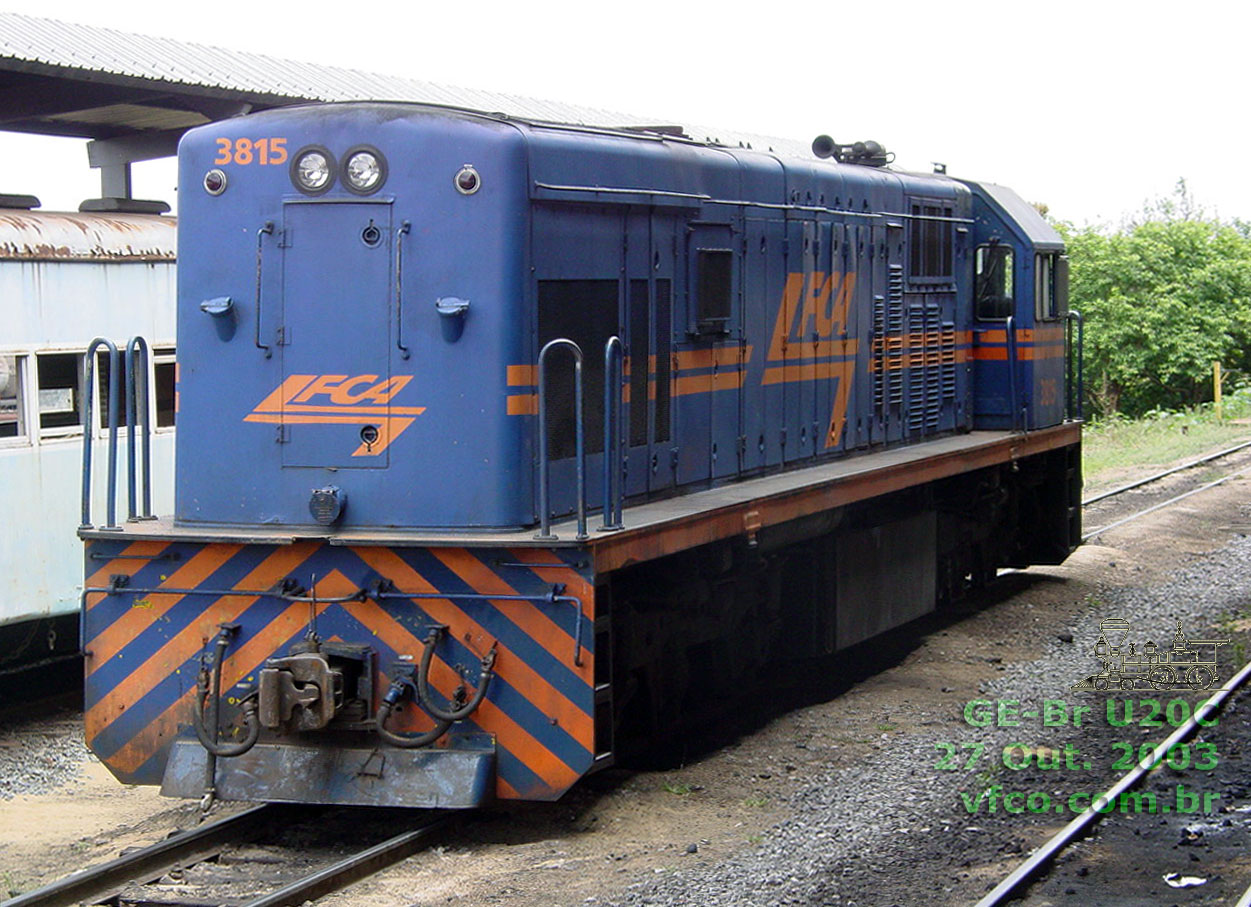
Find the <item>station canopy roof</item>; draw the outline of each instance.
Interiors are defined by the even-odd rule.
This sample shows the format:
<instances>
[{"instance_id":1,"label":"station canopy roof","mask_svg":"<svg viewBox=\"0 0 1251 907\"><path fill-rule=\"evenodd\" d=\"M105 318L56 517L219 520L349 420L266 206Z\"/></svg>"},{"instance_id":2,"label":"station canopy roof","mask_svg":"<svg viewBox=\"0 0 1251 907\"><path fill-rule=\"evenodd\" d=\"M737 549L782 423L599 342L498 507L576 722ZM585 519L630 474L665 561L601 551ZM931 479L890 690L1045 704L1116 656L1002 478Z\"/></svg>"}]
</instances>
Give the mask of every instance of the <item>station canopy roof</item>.
<instances>
[{"instance_id":1,"label":"station canopy roof","mask_svg":"<svg viewBox=\"0 0 1251 907\"><path fill-rule=\"evenodd\" d=\"M0 130L87 138L89 162L103 171L104 195L129 196L129 163L174 155L179 137L191 127L253 111L294 104L322 101L369 100L408 101L495 112L537 121L640 128L654 122L626 114L484 90L460 88L418 80L260 55L11 13L0 13ZM764 147L779 144L777 139L723 133L718 140ZM696 138L712 138L715 133L688 126L686 132Z\"/></svg>"}]
</instances>

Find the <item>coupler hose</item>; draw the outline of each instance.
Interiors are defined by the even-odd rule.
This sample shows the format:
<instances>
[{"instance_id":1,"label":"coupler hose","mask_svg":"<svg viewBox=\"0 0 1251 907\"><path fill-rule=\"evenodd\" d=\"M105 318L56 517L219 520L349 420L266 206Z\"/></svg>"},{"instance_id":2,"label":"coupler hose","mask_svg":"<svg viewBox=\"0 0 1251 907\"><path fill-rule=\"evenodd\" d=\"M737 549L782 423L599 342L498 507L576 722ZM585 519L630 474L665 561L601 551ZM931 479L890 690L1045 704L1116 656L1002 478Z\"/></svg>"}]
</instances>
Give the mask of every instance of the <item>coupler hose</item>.
<instances>
[{"instance_id":1,"label":"coupler hose","mask_svg":"<svg viewBox=\"0 0 1251 907\"><path fill-rule=\"evenodd\" d=\"M250 696L243 700L242 705L246 736L239 743L225 744L218 741L219 728L218 723L221 689L221 673L226 650L238 625L223 624L216 638L211 670L206 666L201 666L194 703L195 718L193 725L197 737L202 746L214 757L233 757L241 755L251 749L259 739L260 727L255 698ZM206 697L209 701L206 718L205 707Z\"/></svg>"},{"instance_id":2,"label":"coupler hose","mask_svg":"<svg viewBox=\"0 0 1251 907\"><path fill-rule=\"evenodd\" d=\"M405 690L411 688L411 680L401 677L392 682L375 715L376 731L383 740L392 745L401 748L418 748L430 745L446 733L453 723L451 720L438 719L435 727L428 731L421 733L394 732L387 729L386 724L392 712L404 696Z\"/></svg>"},{"instance_id":3,"label":"coupler hose","mask_svg":"<svg viewBox=\"0 0 1251 907\"><path fill-rule=\"evenodd\" d=\"M436 626L430 632L425 643L423 654L417 674L417 687L418 701L422 708L438 719L449 721L459 721L469 717L478 707L485 697L489 683L493 676L492 668L496 657L496 646L492 645L491 649L481 659L479 676L476 690L472 698L462 706L448 710L440 707L434 703L430 691L428 678L435 647L442 635L444 629Z\"/></svg>"}]
</instances>

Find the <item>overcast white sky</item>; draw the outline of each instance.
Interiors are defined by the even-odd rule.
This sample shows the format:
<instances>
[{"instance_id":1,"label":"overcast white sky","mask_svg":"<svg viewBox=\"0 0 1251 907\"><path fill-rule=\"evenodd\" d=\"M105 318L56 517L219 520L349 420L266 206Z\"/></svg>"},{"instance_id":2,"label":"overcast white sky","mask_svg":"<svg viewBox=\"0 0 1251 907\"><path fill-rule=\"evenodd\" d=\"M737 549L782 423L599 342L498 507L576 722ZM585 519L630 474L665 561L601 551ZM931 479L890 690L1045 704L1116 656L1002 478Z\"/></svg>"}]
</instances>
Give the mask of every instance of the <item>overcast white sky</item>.
<instances>
[{"instance_id":1,"label":"overcast white sky","mask_svg":"<svg viewBox=\"0 0 1251 907\"><path fill-rule=\"evenodd\" d=\"M824 132L843 142L873 137L898 154L897 165L924 170L943 160L951 173L1008 184L1062 220L1115 222L1185 178L1199 202L1222 216L1251 219L1251 170L1246 161L1249 132L1245 100L1251 4L1228 2L904 2L787 1L743 4L651 0L440 3L336 2L197 4L134 2L0 0L0 9L297 59L581 103L653 117L659 122L697 122L805 140ZM0 191L37 193L47 209L71 208L100 190L80 142L0 135ZM173 200L173 166L160 163L136 166L136 196Z\"/></svg>"}]
</instances>

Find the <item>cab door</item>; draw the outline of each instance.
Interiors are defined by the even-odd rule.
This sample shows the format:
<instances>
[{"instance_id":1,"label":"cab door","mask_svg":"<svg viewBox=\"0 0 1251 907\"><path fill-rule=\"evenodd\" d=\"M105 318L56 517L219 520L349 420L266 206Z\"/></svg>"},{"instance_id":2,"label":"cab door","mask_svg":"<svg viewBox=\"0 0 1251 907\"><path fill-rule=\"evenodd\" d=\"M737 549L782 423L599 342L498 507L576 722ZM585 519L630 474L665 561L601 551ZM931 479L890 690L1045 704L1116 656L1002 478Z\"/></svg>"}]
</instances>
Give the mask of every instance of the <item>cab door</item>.
<instances>
[{"instance_id":1,"label":"cab door","mask_svg":"<svg viewBox=\"0 0 1251 907\"><path fill-rule=\"evenodd\" d=\"M1035 428L1058 424L1064 419L1065 408L1067 279L1068 259L1055 251L1037 251L1033 257L1033 328L1020 346L1025 356L1025 366L1031 390L1031 404L1027 411L1027 427Z\"/></svg>"},{"instance_id":2,"label":"cab door","mask_svg":"<svg viewBox=\"0 0 1251 907\"><path fill-rule=\"evenodd\" d=\"M388 465L391 416L390 399L411 376L390 380L390 268L391 206L387 203L330 203L294 201L285 204L282 239L283 261L282 325L278 343L284 379L281 391L265 403L282 416L279 428L283 467L384 468Z\"/></svg>"},{"instance_id":3,"label":"cab door","mask_svg":"<svg viewBox=\"0 0 1251 907\"><path fill-rule=\"evenodd\" d=\"M626 496L632 497L671 489L674 480L671 425L672 313L675 226L672 216L646 209L631 212L626 219L626 347L625 378Z\"/></svg>"}]
</instances>

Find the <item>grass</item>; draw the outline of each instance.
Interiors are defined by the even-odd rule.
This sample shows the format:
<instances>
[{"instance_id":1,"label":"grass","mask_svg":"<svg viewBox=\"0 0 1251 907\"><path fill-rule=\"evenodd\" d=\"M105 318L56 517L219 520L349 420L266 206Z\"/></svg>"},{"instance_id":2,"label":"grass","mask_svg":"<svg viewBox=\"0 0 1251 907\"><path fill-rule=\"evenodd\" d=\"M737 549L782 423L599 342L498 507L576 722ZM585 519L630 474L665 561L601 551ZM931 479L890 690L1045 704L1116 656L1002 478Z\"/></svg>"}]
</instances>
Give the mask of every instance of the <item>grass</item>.
<instances>
[{"instance_id":1,"label":"grass","mask_svg":"<svg viewBox=\"0 0 1251 907\"><path fill-rule=\"evenodd\" d=\"M1223 421L1216 420L1210 404L1180 412L1155 412L1135 420L1121 418L1093 421L1086 425L1083 436L1083 471L1086 494L1116 485L1137 473L1170 466L1234 444L1241 440L1251 440L1251 424L1232 421L1245 419L1251 412L1251 400L1240 393L1227 401Z\"/></svg>"},{"instance_id":2,"label":"grass","mask_svg":"<svg viewBox=\"0 0 1251 907\"><path fill-rule=\"evenodd\" d=\"M686 796L692 793L693 788L688 784L667 782L663 784L663 789L667 792L679 796Z\"/></svg>"}]
</instances>

